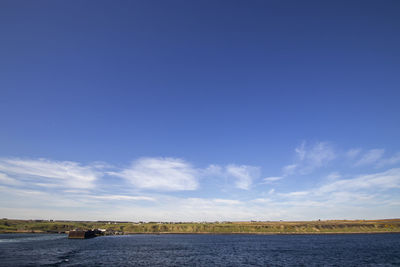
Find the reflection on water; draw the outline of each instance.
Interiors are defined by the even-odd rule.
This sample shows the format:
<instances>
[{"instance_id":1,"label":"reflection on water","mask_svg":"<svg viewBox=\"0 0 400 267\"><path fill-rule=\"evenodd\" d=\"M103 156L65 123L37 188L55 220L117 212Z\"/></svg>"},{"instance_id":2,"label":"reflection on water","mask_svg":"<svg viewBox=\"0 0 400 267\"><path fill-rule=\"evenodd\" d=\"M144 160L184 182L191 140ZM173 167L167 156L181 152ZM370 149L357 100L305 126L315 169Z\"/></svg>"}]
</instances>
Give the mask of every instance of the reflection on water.
<instances>
[{"instance_id":1,"label":"reflection on water","mask_svg":"<svg viewBox=\"0 0 400 267\"><path fill-rule=\"evenodd\" d=\"M67 236L65 235L56 235L50 234L52 235L46 234L9 234L5 235L0 235L0 243L11 243L28 242L41 241L52 240L63 239Z\"/></svg>"},{"instance_id":2,"label":"reflection on water","mask_svg":"<svg viewBox=\"0 0 400 267\"><path fill-rule=\"evenodd\" d=\"M107 236L84 240L69 240L65 235L51 234L5 234L0 236L0 266L34 266L38 265L73 266L83 265L88 266L188 266L264 266L268 265L279 266L297 265L316 266L400 266L400 234L369 234L347 235L143 235L121 236Z\"/></svg>"}]
</instances>

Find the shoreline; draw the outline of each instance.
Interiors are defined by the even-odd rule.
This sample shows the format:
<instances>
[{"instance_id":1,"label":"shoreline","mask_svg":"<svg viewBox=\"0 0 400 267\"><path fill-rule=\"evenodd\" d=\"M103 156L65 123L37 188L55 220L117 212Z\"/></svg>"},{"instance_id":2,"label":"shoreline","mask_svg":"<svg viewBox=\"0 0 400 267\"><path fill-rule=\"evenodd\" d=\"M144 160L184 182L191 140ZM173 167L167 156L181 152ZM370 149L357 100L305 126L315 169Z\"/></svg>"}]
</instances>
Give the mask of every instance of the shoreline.
<instances>
[{"instance_id":1,"label":"shoreline","mask_svg":"<svg viewBox=\"0 0 400 267\"><path fill-rule=\"evenodd\" d=\"M400 234L400 231L393 232L389 232L385 231L386 232L318 232L306 232L302 233L296 232L284 232L280 233L268 232L263 233L245 232L220 233L207 232L199 233L184 233L174 232L154 233L127 233L122 235L140 235L144 234L159 235L177 234L186 235L318 235L329 234L327 235L336 234Z\"/></svg>"},{"instance_id":2,"label":"shoreline","mask_svg":"<svg viewBox=\"0 0 400 267\"><path fill-rule=\"evenodd\" d=\"M297 235L306 234L310 235L321 234L368 234L391 233L400 233L400 219L369 220L315 221L290 222L286 221L274 222L263 222L259 221L239 222L180 222L176 223L170 222L128 222L106 221L69 221L37 220L24 220L0 219L0 233L14 233L27 234L32 233L36 234L67 233L73 230L89 230L98 229L104 235L162 234L236 234L259 235L278 235L293 234Z\"/></svg>"},{"instance_id":3,"label":"shoreline","mask_svg":"<svg viewBox=\"0 0 400 267\"><path fill-rule=\"evenodd\" d=\"M234 232L226 233L204 232L158 232L150 233L152 232L146 233L128 233L103 235L97 237L106 236L118 236L141 235L333 235L337 234L341 235L352 234L356 235L357 234L400 234L400 231L375 231L371 232L265 232L261 233L247 232ZM0 232L0 234L48 234L52 235L53 234L63 234L67 235L68 233L45 232L41 231L29 231L31 232L23 231L17 231L13 232Z\"/></svg>"}]
</instances>

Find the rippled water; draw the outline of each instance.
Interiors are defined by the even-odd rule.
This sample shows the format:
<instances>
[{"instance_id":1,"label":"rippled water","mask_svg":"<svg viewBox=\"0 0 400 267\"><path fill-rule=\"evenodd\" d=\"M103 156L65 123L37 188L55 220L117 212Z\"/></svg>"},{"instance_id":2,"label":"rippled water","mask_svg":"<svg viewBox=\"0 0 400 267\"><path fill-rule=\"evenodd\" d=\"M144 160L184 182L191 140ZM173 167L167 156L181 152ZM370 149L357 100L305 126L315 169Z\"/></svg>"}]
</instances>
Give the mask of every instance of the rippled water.
<instances>
[{"instance_id":1,"label":"rippled water","mask_svg":"<svg viewBox=\"0 0 400 267\"><path fill-rule=\"evenodd\" d=\"M5 234L0 236L0 266L35 266L39 265L62 266L207 266L400 266L400 234L368 234L346 235L151 235L107 236L84 240L68 240L66 235L22 234Z\"/></svg>"}]
</instances>

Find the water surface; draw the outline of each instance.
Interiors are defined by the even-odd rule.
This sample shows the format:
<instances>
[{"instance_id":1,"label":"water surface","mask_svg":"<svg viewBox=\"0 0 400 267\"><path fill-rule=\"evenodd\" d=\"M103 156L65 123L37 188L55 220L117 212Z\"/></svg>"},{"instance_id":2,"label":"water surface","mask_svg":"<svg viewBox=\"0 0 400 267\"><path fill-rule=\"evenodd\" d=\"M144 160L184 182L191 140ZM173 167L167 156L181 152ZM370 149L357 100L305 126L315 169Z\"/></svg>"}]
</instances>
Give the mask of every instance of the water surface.
<instances>
[{"instance_id":1,"label":"water surface","mask_svg":"<svg viewBox=\"0 0 400 267\"><path fill-rule=\"evenodd\" d=\"M50 234L1 234L0 239L0 266L35 266L39 265L58 266L400 266L400 234L348 234L326 235L148 235L108 236L82 240L68 240L66 235Z\"/></svg>"}]
</instances>

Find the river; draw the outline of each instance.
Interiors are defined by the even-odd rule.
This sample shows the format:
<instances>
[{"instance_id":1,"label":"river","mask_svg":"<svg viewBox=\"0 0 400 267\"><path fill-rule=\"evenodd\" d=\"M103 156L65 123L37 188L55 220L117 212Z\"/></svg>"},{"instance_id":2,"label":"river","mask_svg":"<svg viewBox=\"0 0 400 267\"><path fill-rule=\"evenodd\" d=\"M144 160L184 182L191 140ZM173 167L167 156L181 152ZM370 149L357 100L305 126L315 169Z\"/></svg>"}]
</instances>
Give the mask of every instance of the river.
<instances>
[{"instance_id":1,"label":"river","mask_svg":"<svg viewBox=\"0 0 400 267\"><path fill-rule=\"evenodd\" d=\"M198 235L186 234L148 235L106 236L83 240L69 240L66 235L52 234L0 234L0 266L149 266L400 266L400 234L349 234L319 235Z\"/></svg>"}]
</instances>

